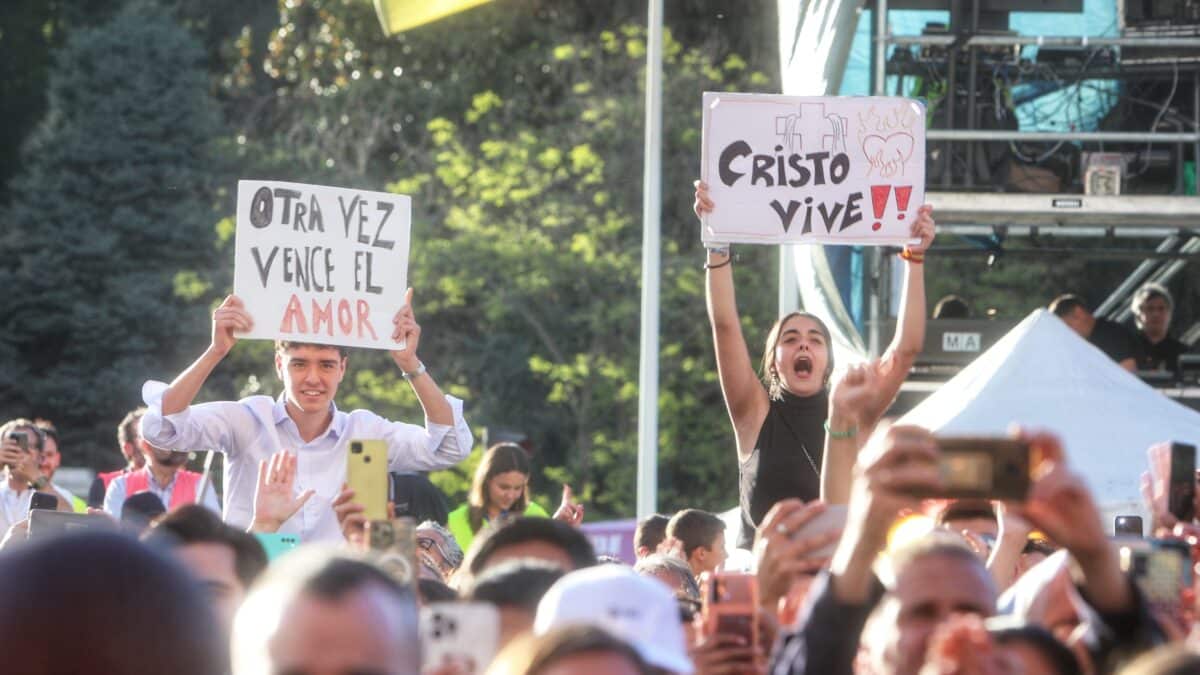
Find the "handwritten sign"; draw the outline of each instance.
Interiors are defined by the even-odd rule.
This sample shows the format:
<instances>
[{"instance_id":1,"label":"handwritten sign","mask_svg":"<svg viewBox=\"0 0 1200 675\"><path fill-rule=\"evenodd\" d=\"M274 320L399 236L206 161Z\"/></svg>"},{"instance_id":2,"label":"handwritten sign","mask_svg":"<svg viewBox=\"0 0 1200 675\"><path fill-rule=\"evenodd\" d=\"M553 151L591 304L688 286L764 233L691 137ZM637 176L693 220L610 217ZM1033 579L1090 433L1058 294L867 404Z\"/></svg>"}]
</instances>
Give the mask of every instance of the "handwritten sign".
<instances>
[{"instance_id":1,"label":"handwritten sign","mask_svg":"<svg viewBox=\"0 0 1200 675\"><path fill-rule=\"evenodd\" d=\"M407 281L411 211L409 196L285 182L242 180L238 185L234 288L254 322L254 329L243 337L303 341L363 348L394 349L402 346L391 339L393 315L402 307Z\"/></svg>"},{"instance_id":2,"label":"handwritten sign","mask_svg":"<svg viewBox=\"0 0 1200 675\"><path fill-rule=\"evenodd\" d=\"M925 152L925 108L917 101L894 97L806 97L708 92L704 93L702 180L708 185L715 208L703 221L702 238L705 243L813 243L895 245L911 242L910 228L919 206L924 202Z\"/></svg>"}]
</instances>

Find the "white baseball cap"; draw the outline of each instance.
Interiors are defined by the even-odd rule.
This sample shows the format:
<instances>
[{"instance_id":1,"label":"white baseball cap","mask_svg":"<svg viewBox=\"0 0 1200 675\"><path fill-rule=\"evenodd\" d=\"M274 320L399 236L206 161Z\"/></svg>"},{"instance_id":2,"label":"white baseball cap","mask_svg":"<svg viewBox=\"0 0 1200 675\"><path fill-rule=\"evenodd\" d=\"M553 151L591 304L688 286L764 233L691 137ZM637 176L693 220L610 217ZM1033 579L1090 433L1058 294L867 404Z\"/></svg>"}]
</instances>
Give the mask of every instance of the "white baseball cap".
<instances>
[{"instance_id":1,"label":"white baseball cap","mask_svg":"<svg viewBox=\"0 0 1200 675\"><path fill-rule=\"evenodd\" d=\"M550 588L539 603L533 628L534 634L541 635L555 628L580 624L592 625L603 629L631 645L649 665L684 675L690 675L694 669L687 652L686 640L676 599L668 588L657 580L639 575L625 565L605 564L568 573Z\"/></svg>"}]
</instances>

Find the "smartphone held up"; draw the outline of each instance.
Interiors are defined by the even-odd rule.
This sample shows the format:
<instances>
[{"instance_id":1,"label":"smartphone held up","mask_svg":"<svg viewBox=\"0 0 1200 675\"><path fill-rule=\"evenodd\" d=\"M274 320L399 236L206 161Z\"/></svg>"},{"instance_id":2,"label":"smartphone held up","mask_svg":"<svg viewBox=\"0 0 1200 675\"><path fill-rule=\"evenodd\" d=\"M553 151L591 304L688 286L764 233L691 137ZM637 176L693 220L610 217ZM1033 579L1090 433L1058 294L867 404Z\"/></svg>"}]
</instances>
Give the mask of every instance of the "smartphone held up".
<instances>
[{"instance_id":1,"label":"smartphone held up","mask_svg":"<svg viewBox=\"0 0 1200 675\"><path fill-rule=\"evenodd\" d=\"M1025 501L1032 484L1033 457L1030 444L1026 441L1005 437L937 436L939 470L942 481L941 490L919 491L914 495L923 498L976 499L1011 501Z\"/></svg>"}]
</instances>

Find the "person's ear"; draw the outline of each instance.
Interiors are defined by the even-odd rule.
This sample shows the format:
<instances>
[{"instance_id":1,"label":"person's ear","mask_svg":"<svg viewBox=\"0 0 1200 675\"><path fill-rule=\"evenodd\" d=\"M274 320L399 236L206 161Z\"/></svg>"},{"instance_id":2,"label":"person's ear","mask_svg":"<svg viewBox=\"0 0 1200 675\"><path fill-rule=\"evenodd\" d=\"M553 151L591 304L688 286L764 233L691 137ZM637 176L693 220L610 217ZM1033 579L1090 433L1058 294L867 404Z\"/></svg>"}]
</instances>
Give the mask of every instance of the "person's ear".
<instances>
[{"instance_id":1,"label":"person's ear","mask_svg":"<svg viewBox=\"0 0 1200 675\"><path fill-rule=\"evenodd\" d=\"M274 357L275 370L277 375L281 381L284 379L283 368L283 364L282 355L277 351Z\"/></svg>"}]
</instances>

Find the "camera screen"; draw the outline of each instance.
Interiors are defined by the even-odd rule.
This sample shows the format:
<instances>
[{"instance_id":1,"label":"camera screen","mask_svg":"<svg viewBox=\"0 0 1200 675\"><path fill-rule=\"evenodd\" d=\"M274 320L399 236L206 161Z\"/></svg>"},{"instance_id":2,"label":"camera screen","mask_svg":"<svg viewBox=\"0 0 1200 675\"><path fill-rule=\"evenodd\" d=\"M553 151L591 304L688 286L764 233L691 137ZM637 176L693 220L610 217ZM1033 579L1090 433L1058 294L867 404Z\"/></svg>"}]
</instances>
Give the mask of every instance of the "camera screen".
<instances>
[{"instance_id":1,"label":"camera screen","mask_svg":"<svg viewBox=\"0 0 1200 675\"><path fill-rule=\"evenodd\" d=\"M942 458L941 463L942 478L946 486L953 489L980 491L986 491L991 489L994 483L992 459L988 452L977 451L975 452L963 452L945 453Z\"/></svg>"}]
</instances>

